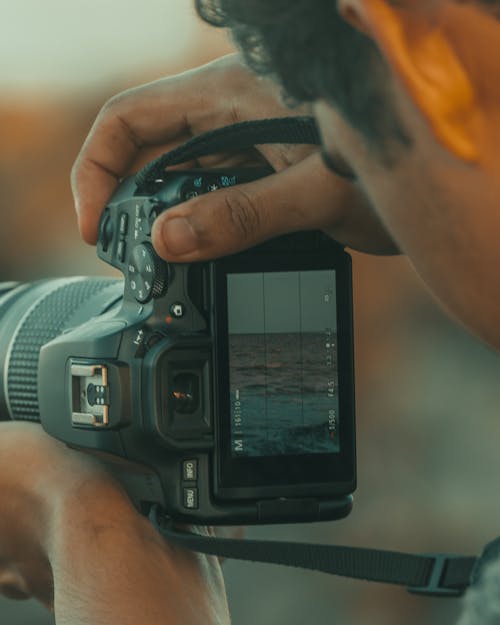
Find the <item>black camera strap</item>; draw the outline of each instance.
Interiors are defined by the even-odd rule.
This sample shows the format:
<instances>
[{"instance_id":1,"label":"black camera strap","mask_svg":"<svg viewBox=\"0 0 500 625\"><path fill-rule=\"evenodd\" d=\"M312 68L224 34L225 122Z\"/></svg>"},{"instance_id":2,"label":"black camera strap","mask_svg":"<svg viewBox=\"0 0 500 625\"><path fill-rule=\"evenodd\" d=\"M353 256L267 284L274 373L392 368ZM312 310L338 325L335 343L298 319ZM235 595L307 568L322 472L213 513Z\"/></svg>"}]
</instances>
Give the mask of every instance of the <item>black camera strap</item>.
<instances>
[{"instance_id":1,"label":"black camera strap","mask_svg":"<svg viewBox=\"0 0 500 625\"><path fill-rule=\"evenodd\" d=\"M321 141L319 133L314 119L309 117L289 117L283 118L267 119L243 122L216 129L195 137L174 149L162 155L148 164L137 174L135 179L137 186L141 188L162 178L166 167L183 163L201 157L224 151L239 151L264 144L302 144L319 145Z\"/></svg>"},{"instance_id":2,"label":"black camera strap","mask_svg":"<svg viewBox=\"0 0 500 625\"><path fill-rule=\"evenodd\" d=\"M176 529L174 522L163 512L160 506L154 505L150 510L149 519L160 534L168 541L190 550L216 556L253 562L279 564L364 580L406 586L411 593L445 597L460 597L468 586L479 577L479 564L482 568L484 558L447 554L411 554L393 551L354 547L281 541L267 541L224 538L206 536ZM493 544L498 553L498 546L496 541L485 550L491 554Z\"/></svg>"},{"instance_id":3,"label":"black camera strap","mask_svg":"<svg viewBox=\"0 0 500 625\"><path fill-rule=\"evenodd\" d=\"M359 579L406 586L410 592L426 595L458 597L476 579L484 561L484 554L481 558L447 554L428 554L420 555L372 549L330 545L234 539L205 536L176 529L173 522L157 504L150 509L149 517L153 525L168 541L190 550L221 557L257 562L281 564ZM275 143L320 145L320 137L314 119L307 117L293 117L245 122L217 129L196 137L151 162L136 175L136 183L139 189L153 185L164 177L167 167L219 152L232 150L239 151L259 145ZM494 549L487 547L488 552L500 553L500 542L496 540Z\"/></svg>"}]
</instances>

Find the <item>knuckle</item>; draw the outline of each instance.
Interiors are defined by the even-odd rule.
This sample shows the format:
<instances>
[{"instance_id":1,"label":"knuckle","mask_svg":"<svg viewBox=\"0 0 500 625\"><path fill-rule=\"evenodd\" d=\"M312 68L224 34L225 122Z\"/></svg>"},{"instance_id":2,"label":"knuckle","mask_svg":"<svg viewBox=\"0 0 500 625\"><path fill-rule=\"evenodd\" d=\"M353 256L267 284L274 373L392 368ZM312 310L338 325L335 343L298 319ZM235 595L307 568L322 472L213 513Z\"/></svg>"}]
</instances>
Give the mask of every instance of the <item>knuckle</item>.
<instances>
[{"instance_id":1,"label":"knuckle","mask_svg":"<svg viewBox=\"0 0 500 625\"><path fill-rule=\"evenodd\" d=\"M98 115L92 130L100 132L104 131L109 133L111 129L118 129L119 134L127 137L132 144L138 149L142 147L143 143L134 131L128 119L130 114L134 107L134 103L137 99L137 94L141 93L141 88L133 88L117 94L110 98L102 107Z\"/></svg>"},{"instance_id":2,"label":"knuckle","mask_svg":"<svg viewBox=\"0 0 500 625\"><path fill-rule=\"evenodd\" d=\"M242 121L241 116L239 105L234 97L230 102L228 109L229 124L234 124L238 123Z\"/></svg>"},{"instance_id":3,"label":"knuckle","mask_svg":"<svg viewBox=\"0 0 500 625\"><path fill-rule=\"evenodd\" d=\"M119 107L122 100L122 94L117 94L107 100L101 108L100 112L98 117L102 119L114 115Z\"/></svg>"},{"instance_id":4,"label":"knuckle","mask_svg":"<svg viewBox=\"0 0 500 625\"><path fill-rule=\"evenodd\" d=\"M252 239L258 234L261 223L261 217L258 203L255 198L251 196L243 190L234 188L225 195L225 207L229 225L233 234L244 239Z\"/></svg>"},{"instance_id":5,"label":"knuckle","mask_svg":"<svg viewBox=\"0 0 500 625\"><path fill-rule=\"evenodd\" d=\"M122 108L123 103L129 96L127 91L123 91L120 93L118 93L112 97L106 102L102 106L100 114L104 116L110 115L114 115L118 110Z\"/></svg>"},{"instance_id":6,"label":"knuckle","mask_svg":"<svg viewBox=\"0 0 500 625\"><path fill-rule=\"evenodd\" d=\"M122 110L128 106L128 104L133 96L135 89L132 88L116 94L107 100L102 107L99 113L99 118L108 118L117 116Z\"/></svg>"}]
</instances>

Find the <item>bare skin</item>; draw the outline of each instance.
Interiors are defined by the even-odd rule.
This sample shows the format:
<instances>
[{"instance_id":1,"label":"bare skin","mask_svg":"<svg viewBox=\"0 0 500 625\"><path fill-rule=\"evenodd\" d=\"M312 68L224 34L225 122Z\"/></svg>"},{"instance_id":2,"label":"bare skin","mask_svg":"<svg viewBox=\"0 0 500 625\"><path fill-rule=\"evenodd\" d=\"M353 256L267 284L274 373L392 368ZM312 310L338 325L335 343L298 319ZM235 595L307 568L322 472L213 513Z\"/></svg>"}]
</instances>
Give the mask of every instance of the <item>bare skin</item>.
<instances>
[{"instance_id":1,"label":"bare skin","mask_svg":"<svg viewBox=\"0 0 500 625\"><path fill-rule=\"evenodd\" d=\"M499 325L500 298L493 296L498 290L498 237L500 214L497 207L499 173L494 130L488 135L481 131L487 123L496 128L498 113L489 106L480 111L485 118L474 136L468 118L479 118L478 110L467 113L463 104L456 114L448 114L455 104L445 101L466 87L451 85L441 99L429 96L418 78L414 91L405 87L413 78L411 62L399 67L401 42L390 39L401 16L393 11L390 31L385 0L341 2L346 18L365 31L375 30L388 40L387 64L396 59L390 88L406 128L417 138L413 149L388 170L359 134L328 105L319 101L312 109L320 125L325 148L352 169L358 181L354 184L325 169L317 151L303 146L264 146L256 153L218 155L200 160L203 167L256 163L256 156L265 158L278 173L252 183L202 196L180 205L161 215L153 227L153 243L160 256L173 262L190 262L221 256L243 249L274 236L294 230L321 229L348 247L374 254L393 254L403 251L437 298L455 318L495 349L500 349ZM310 112L304 109L291 111L283 105L277 87L267 80L253 76L234 54L190 72L133 89L117 96L103 107L75 163L71 177L81 232L86 242L95 243L100 214L120 179L153 156L200 133L238 121ZM447 57L452 81L458 61ZM433 59L434 47L430 46L430 67L442 58ZM466 70L477 72L481 65L478 61ZM453 15L458 31L465 25ZM472 163L472 156L479 153L482 160ZM493 96L488 92L484 98L487 104Z\"/></svg>"},{"instance_id":2,"label":"bare skin","mask_svg":"<svg viewBox=\"0 0 500 625\"><path fill-rule=\"evenodd\" d=\"M360 185L386 227L428 287L449 313L493 348L500 350L500 273L500 247L498 243L500 235L500 86L491 78L500 72L499 47L500 21L474 3L460 3L451 0L389 3L385 0L341 0L339 11L352 25L373 37L380 49L390 74L389 95L395 104L402 124L413 139L412 149L398 152L398 159L388 168L356 130L324 102L315 103L315 111L327 150L340 154L357 176Z\"/></svg>"},{"instance_id":3,"label":"bare skin","mask_svg":"<svg viewBox=\"0 0 500 625\"><path fill-rule=\"evenodd\" d=\"M278 234L301 229L324 229L332 236L350 247L373 253L397 253L397 249L368 202L355 186L328 171L323 165L318 150L303 146L259 146L259 153L222 154L201 159L200 164L203 168L260 163L259 155L268 161L278 173L265 179L195 199L170 210L158 219L153 230L153 242L159 255L174 262L188 262L221 256L248 247ZM95 243L100 214L121 178L138 168L140 164L197 134L233 123L252 119L287 116L311 113L308 109L289 110L282 102L279 90L272 82L257 77L243 66L238 56L230 55L210 64L183 74L138 87L118 95L103 107L75 163L72 174L72 184L82 237L89 243ZM187 219L188 224L178 221L179 217Z\"/></svg>"},{"instance_id":4,"label":"bare skin","mask_svg":"<svg viewBox=\"0 0 500 625\"><path fill-rule=\"evenodd\" d=\"M229 619L220 564L216 558L196 555L168 545L156 532L147 520L136 512L123 491L96 462L84 454L72 450L49 436L36 424L6 422L0 424L0 490L3 502L0 512L0 593L19 599L34 597L55 613L57 625L116 625L144 623L151 625L192 625L229 623Z\"/></svg>"},{"instance_id":5,"label":"bare skin","mask_svg":"<svg viewBox=\"0 0 500 625\"><path fill-rule=\"evenodd\" d=\"M213 258L248 247L274 235L298 229L321 228L344 244L371 253L405 253L431 290L455 317L494 348L500 349L499 241L500 153L500 83L490 77L499 75L500 23L471 4L439 0L425 0L391 3L386 0L338 0L339 11L347 21L374 39L390 69L390 90L405 127L416 140L413 147L388 171L363 139L334 109L320 101L314 107L327 151L341 158L358 177L355 186L324 169L317 151L276 146L259 150L278 172L267 179L195 199L162 215L154 226L153 241L158 254L172 261L185 262ZM4 590L34 595L52 606L50 579L55 585L54 605L58 623L144 623L144 605L149 609L148 623L228 622L228 617L218 562L182 553L164 544L133 510L120 489L86 460L39 438L29 459L38 457L42 465L33 469L34 478L48 470L53 498L42 496L37 479L19 481L19 474L31 475L12 450L21 448L2 423L0 481L12 504L3 515L4 553L0 552ZM86 242L95 243L99 216L121 177L125 176L153 156L203 131L238 121L289 114L272 83L253 77L234 55L185 74L131 90L111 100L101 111L75 164L72 181L81 232ZM202 167L255 163L255 152L201 160ZM69 463L68 483L47 457ZM27 511L35 506L42 523L33 524Z\"/></svg>"}]
</instances>

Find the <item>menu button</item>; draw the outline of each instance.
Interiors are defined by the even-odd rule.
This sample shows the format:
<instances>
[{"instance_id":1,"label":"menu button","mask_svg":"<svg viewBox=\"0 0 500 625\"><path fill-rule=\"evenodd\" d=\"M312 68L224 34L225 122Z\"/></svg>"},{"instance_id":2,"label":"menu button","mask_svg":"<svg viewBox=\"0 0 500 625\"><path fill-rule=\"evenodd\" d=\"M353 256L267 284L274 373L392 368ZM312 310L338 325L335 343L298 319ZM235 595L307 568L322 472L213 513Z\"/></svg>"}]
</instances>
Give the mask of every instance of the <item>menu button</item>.
<instances>
[{"instance_id":1,"label":"menu button","mask_svg":"<svg viewBox=\"0 0 500 625\"><path fill-rule=\"evenodd\" d=\"M184 488L183 496L184 502L184 507L188 509L198 509L198 488Z\"/></svg>"}]
</instances>

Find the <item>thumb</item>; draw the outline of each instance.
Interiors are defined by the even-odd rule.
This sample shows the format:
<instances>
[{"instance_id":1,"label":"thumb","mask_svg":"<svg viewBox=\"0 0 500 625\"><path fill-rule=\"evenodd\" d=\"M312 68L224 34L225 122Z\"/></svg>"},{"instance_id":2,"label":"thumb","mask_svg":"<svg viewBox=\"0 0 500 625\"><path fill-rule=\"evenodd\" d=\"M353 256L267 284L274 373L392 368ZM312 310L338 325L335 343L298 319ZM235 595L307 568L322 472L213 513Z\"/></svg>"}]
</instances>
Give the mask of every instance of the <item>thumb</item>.
<instances>
[{"instance_id":1,"label":"thumb","mask_svg":"<svg viewBox=\"0 0 500 625\"><path fill-rule=\"evenodd\" d=\"M279 235L299 230L333 228L348 195L352 193L351 185L331 174L324 166L318 154L312 154L299 163L266 178L200 196L166 211L160 215L153 226L152 235L153 244L157 252L162 258L176 262L191 262L224 256L242 250Z\"/></svg>"}]
</instances>

